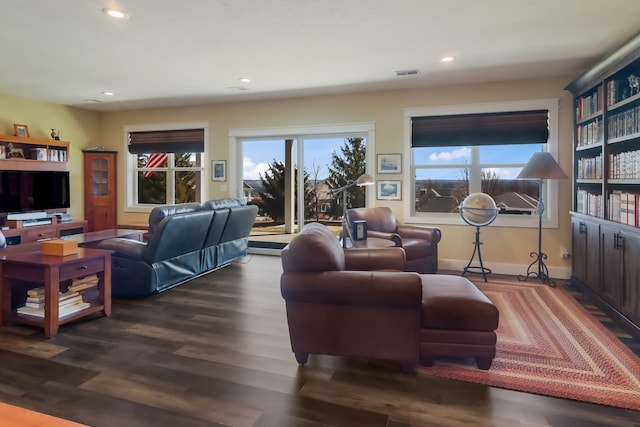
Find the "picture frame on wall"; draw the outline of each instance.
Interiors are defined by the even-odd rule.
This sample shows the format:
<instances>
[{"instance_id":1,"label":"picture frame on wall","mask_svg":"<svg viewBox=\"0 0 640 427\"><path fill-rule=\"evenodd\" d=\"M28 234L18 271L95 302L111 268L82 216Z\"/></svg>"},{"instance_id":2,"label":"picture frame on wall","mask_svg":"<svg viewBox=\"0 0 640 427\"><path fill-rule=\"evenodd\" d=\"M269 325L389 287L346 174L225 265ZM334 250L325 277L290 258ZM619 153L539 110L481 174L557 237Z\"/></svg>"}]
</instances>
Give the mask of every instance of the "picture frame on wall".
<instances>
[{"instance_id":1,"label":"picture frame on wall","mask_svg":"<svg viewBox=\"0 0 640 427\"><path fill-rule=\"evenodd\" d=\"M211 180L214 181L226 181L226 160L212 160L211 165L211 171L212 175Z\"/></svg>"},{"instance_id":2,"label":"picture frame on wall","mask_svg":"<svg viewBox=\"0 0 640 427\"><path fill-rule=\"evenodd\" d=\"M29 133L28 126L24 124L15 124L13 125L14 129L14 132L15 136L28 138L30 136Z\"/></svg>"},{"instance_id":3,"label":"picture frame on wall","mask_svg":"<svg viewBox=\"0 0 640 427\"><path fill-rule=\"evenodd\" d=\"M377 174L400 174L402 171L402 154L377 154Z\"/></svg>"},{"instance_id":4,"label":"picture frame on wall","mask_svg":"<svg viewBox=\"0 0 640 427\"><path fill-rule=\"evenodd\" d=\"M377 181L377 200L401 200L401 180L392 180L390 181Z\"/></svg>"}]
</instances>

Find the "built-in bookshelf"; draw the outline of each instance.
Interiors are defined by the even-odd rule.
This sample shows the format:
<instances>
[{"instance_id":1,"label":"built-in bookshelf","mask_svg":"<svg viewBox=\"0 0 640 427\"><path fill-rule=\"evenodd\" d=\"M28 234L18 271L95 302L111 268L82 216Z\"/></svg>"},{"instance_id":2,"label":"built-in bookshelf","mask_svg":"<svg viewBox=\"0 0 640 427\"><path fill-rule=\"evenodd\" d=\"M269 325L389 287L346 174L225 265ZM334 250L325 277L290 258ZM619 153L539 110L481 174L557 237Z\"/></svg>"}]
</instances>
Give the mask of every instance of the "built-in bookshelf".
<instances>
[{"instance_id":1,"label":"built-in bookshelf","mask_svg":"<svg viewBox=\"0 0 640 427\"><path fill-rule=\"evenodd\" d=\"M0 135L0 166L2 169L21 170L66 170L66 163L68 159L69 142L65 141L49 139L24 137L5 135Z\"/></svg>"},{"instance_id":2,"label":"built-in bookshelf","mask_svg":"<svg viewBox=\"0 0 640 427\"><path fill-rule=\"evenodd\" d=\"M640 337L640 265L640 188L640 33L565 87L574 95L573 191L572 230L572 281L581 286L615 319L629 328L634 335Z\"/></svg>"}]
</instances>

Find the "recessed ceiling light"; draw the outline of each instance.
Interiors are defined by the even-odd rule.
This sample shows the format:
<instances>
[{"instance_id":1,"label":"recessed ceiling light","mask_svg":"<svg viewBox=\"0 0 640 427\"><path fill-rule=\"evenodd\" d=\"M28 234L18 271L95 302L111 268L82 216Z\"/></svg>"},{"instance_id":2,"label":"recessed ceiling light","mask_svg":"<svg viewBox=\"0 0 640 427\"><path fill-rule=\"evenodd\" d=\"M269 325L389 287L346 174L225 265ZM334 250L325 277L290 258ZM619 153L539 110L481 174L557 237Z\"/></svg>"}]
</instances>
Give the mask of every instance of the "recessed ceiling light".
<instances>
[{"instance_id":1,"label":"recessed ceiling light","mask_svg":"<svg viewBox=\"0 0 640 427\"><path fill-rule=\"evenodd\" d=\"M101 93L104 95L107 96L113 96L114 94L113 92L105 91Z\"/></svg>"},{"instance_id":2,"label":"recessed ceiling light","mask_svg":"<svg viewBox=\"0 0 640 427\"><path fill-rule=\"evenodd\" d=\"M87 103L93 104L96 103L102 103L102 101L97 99L86 99L82 102Z\"/></svg>"},{"instance_id":3,"label":"recessed ceiling light","mask_svg":"<svg viewBox=\"0 0 640 427\"><path fill-rule=\"evenodd\" d=\"M125 11L117 9L107 8L102 8L102 13L116 19L127 19L130 17L129 16Z\"/></svg>"},{"instance_id":4,"label":"recessed ceiling light","mask_svg":"<svg viewBox=\"0 0 640 427\"><path fill-rule=\"evenodd\" d=\"M450 62L454 61L455 57L451 56L445 56L441 58L441 62Z\"/></svg>"},{"instance_id":5,"label":"recessed ceiling light","mask_svg":"<svg viewBox=\"0 0 640 427\"><path fill-rule=\"evenodd\" d=\"M240 78L239 81L243 83L249 83L250 81L250 79L246 78Z\"/></svg>"}]
</instances>

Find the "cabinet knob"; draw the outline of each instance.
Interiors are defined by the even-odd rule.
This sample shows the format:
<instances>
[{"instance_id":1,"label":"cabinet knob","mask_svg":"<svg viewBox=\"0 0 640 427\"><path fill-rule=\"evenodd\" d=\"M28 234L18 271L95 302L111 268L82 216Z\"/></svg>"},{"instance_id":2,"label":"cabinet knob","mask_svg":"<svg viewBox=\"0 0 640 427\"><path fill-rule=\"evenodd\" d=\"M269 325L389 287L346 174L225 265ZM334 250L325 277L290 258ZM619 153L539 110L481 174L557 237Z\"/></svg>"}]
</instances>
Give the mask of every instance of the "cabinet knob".
<instances>
[{"instance_id":1,"label":"cabinet knob","mask_svg":"<svg viewBox=\"0 0 640 427\"><path fill-rule=\"evenodd\" d=\"M88 268L88 266L87 265L84 265L80 266L80 269L83 270L87 270Z\"/></svg>"}]
</instances>

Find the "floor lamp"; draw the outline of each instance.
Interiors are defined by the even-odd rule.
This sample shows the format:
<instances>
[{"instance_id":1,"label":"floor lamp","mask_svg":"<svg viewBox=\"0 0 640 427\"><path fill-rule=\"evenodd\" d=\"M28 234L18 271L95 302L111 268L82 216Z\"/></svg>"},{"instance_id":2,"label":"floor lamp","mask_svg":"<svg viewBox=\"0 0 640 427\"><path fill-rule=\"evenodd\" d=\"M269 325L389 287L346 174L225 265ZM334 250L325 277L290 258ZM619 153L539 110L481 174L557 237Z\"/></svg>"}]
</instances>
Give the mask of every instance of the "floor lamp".
<instances>
[{"instance_id":1,"label":"floor lamp","mask_svg":"<svg viewBox=\"0 0 640 427\"><path fill-rule=\"evenodd\" d=\"M550 153L546 152L536 152L515 179L537 179L539 186L537 209L539 219L538 228L538 252L531 252L530 256L535 260L529 265L526 275L519 275L518 279L522 281L527 281L530 277L544 282L555 288L555 284L550 280L548 268L543 261L548 257L542 250L541 240L542 238L542 218L544 210L542 187L543 179L569 179Z\"/></svg>"},{"instance_id":2,"label":"floor lamp","mask_svg":"<svg viewBox=\"0 0 640 427\"><path fill-rule=\"evenodd\" d=\"M347 190L355 186L364 186L373 185L374 181L371 175L367 174L362 174L357 180L347 184L339 188L332 190L332 194L337 195L342 192L343 196L343 204L342 227L342 248L347 248L346 244L347 236L350 235L347 225L346 221L347 201Z\"/></svg>"}]
</instances>

